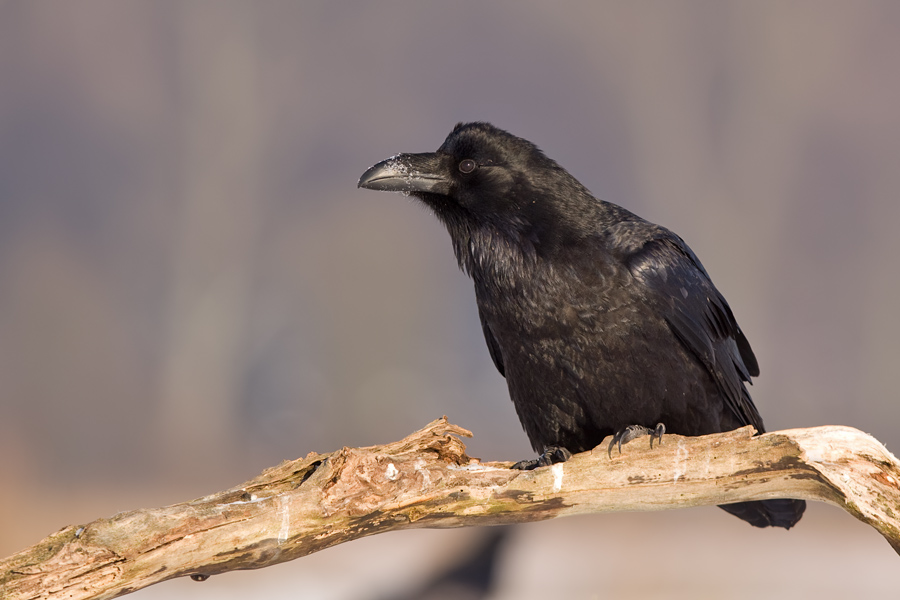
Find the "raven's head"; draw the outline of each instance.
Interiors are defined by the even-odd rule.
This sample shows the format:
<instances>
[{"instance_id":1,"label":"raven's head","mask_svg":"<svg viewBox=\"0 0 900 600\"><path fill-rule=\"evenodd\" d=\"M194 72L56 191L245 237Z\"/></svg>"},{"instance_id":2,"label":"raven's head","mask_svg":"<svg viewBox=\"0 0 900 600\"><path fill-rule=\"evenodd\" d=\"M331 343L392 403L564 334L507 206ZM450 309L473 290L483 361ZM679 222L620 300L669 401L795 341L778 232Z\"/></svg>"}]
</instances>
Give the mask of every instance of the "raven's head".
<instances>
[{"instance_id":1,"label":"raven's head","mask_svg":"<svg viewBox=\"0 0 900 600\"><path fill-rule=\"evenodd\" d=\"M601 204L579 182L554 161L548 158L532 143L486 123L476 122L457 125L437 151L432 153L399 154L375 165L365 172L359 180L359 187L411 194L430 206L447 226L462 262L461 250L473 243L495 244L502 241L540 254L551 252L561 244L583 238L595 229Z\"/></svg>"}]
</instances>

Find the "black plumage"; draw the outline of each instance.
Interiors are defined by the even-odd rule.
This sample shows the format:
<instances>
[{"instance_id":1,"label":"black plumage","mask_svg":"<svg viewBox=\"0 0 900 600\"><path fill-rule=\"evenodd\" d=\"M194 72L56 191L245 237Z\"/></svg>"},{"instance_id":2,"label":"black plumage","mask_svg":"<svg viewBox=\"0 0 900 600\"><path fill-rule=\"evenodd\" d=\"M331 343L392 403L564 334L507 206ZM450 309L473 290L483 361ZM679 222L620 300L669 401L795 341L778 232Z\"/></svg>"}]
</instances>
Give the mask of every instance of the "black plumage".
<instances>
[{"instance_id":1,"label":"black plumage","mask_svg":"<svg viewBox=\"0 0 900 600\"><path fill-rule=\"evenodd\" d=\"M661 422L670 433L700 435L752 425L762 433L764 424L744 384L759 373L757 361L727 302L714 286L703 265L679 236L614 204L597 199L570 174L531 143L486 123L458 124L436 153L400 154L372 167L360 178L359 187L409 193L423 200L447 227L460 265L473 279L481 322L490 354L499 372L505 376L518 416L541 461L527 461L527 467L566 459L568 452L583 452L636 424L651 429ZM732 504L722 508L757 526L792 527L802 515L806 503L796 499Z\"/></svg>"}]
</instances>

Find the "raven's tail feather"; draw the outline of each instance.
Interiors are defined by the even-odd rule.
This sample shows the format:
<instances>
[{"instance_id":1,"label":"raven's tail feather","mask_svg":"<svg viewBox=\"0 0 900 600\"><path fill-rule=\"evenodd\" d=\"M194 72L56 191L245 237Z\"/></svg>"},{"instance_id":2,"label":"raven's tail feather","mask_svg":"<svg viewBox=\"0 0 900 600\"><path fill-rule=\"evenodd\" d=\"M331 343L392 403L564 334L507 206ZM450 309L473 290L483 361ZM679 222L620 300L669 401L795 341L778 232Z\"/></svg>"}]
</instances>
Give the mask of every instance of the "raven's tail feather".
<instances>
[{"instance_id":1,"label":"raven's tail feather","mask_svg":"<svg viewBox=\"0 0 900 600\"><path fill-rule=\"evenodd\" d=\"M802 500L782 499L738 503L718 506L727 512L747 522L756 527L767 527L771 526L789 529L799 521L806 509L806 502Z\"/></svg>"}]
</instances>

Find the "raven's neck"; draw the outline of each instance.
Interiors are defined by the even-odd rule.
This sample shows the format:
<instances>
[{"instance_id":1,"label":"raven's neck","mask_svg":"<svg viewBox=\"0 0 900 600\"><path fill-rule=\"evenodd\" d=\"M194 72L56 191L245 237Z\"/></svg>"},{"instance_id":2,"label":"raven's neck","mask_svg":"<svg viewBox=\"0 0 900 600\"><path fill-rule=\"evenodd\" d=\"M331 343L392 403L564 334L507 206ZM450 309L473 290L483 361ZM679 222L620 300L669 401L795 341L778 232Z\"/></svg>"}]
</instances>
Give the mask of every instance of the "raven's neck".
<instances>
[{"instance_id":1,"label":"raven's neck","mask_svg":"<svg viewBox=\"0 0 900 600\"><path fill-rule=\"evenodd\" d=\"M625 221L643 221L638 217L616 205L593 198L584 188L579 188L578 193L584 196L575 206L541 219L542 227L532 224L525 226L516 220L499 218L489 220L477 217L445 196L429 195L422 198L445 225L451 237L456 258L461 269L475 280L476 285L508 290L525 286L540 272L544 275L552 273L558 256L570 257L573 253L578 255L591 249L591 240L604 236L609 229ZM535 270L538 264L544 264L544 270ZM552 202L542 202L541 205L552 206Z\"/></svg>"},{"instance_id":2,"label":"raven's neck","mask_svg":"<svg viewBox=\"0 0 900 600\"><path fill-rule=\"evenodd\" d=\"M534 243L515 231L501 231L492 225L467 223L460 227L453 228L450 232L455 254L460 268L478 283L503 288L516 288L525 280L530 279L537 263L546 258L541 255Z\"/></svg>"}]
</instances>

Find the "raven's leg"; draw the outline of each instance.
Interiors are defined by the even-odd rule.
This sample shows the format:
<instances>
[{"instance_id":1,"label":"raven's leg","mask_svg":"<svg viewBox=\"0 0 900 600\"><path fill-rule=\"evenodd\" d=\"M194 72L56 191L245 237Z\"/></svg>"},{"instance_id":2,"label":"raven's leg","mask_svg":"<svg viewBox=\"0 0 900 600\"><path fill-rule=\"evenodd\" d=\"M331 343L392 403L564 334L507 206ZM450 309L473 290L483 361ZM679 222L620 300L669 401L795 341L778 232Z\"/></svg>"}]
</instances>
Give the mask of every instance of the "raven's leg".
<instances>
[{"instance_id":1,"label":"raven's leg","mask_svg":"<svg viewBox=\"0 0 900 600\"><path fill-rule=\"evenodd\" d=\"M550 446L545 448L543 453L536 459L519 461L510 468L520 470L532 470L538 467L548 466L557 463L565 462L572 457L572 453L566 448L559 446Z\"/></svg>"},{"instance_id":2,"label":"raven's leg","mask_svg":"<svg viewBox=\"0 0 900 600\"><path fill-rule=\"evenodd\" d=\"M608 454L611 459L611 450L617 445L620 455L622 444L645 435L650 435L650 446L652 450L654 438L658 439L661 444L663 434L665 433L665 425L662 423L658 423L653 431L641 425L631 425L620 430L613 436L608 448Z\"/></svg>"}]
</instances>

